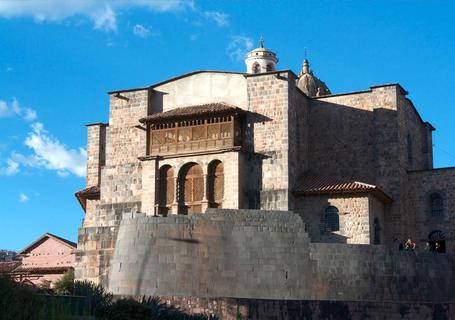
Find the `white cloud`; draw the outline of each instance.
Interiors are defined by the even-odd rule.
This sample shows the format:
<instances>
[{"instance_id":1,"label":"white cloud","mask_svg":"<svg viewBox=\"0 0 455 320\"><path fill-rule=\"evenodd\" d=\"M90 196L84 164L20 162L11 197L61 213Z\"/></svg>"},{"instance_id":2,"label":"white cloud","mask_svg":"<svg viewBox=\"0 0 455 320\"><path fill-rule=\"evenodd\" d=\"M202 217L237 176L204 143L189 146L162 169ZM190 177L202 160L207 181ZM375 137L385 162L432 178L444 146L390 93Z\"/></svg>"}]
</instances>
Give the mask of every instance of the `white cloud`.
<instances>
[{"instance_id":1,"label":"white cloud","mask_svg":"<svg viewBox=\"0 0 455 320\"><path fill-rule=\"evenodd\" d=\"M37 119L37 114L35 110L28 108L24 108L24 117L23 115L24 120L29 121L33 121Z\"/></svg>"},{"instance_id":2,"label":"white cloud","mask_svg":"<svg viewBox=\"0 0 455 320\"><path fill-rule=\"evenodd\" d=\"M92 18L95 24L95 29L99 29L105 31L116 31L117 29L116 15L109 5L106 5L104 9L97 14L93 14Z\"/></svg>"},{"instance_id":3,"label":"white cloud","mask_svg":"<svg viewBox=\"0 0 455 320\"><path fill-rule=\"evenodd\" d=\"M19 163L10 158L8 159L7 160L6 167L0 168L0 175L12 176L13 175L17 174L19 171Z\"/></svg>"},{"instance_id":4,"label":"white cloud","mask_svg":"<svg viewBox=\"0 0 455 320\"><path fill-rule=\"evenodd\" d=\"M203 13L205 17L213 21L219 26L227 26L229 23L229 15L223 12L215 11L206 11Z\"/></svg>"},{"instance_id":5,"label":"white cloud","mask_svg":"<svg viewBox=\"0 0 455 320\"><path fill-rule=\"evenodd\" d=\"M36 120L37 116L37 115L36 111L30 108L25 107L21 107L17 99L13 98L12 104L8 104L6 101L0 100L0 118L10 117L17 116L21 116L24 120L28 121L32 121Z\"/></svg>"},{"instance_id":6,"label":"white cloud","mask_svg":"<svg viewBox=\"0 0 455 320\"><path fill-rule=\"evenodd\" d=\"M19 202L26 202L30 199L29 198L25 193L21 192L19 196Z\"/></svg>"},{"instance_id":7,"label":"white cloud","mask_svg":"<svg viewBox=\"0 0 455 320\"><path fill-rule=\"evenodd\" d=\"M86 169L86 150L82 148L78 150L70 149L49 133L44 127L42 123L37 122L31 125L32 131L28 133L28 135L24 142L24 144L32 150L33 154L29 155L25 155L13 152L11 156L11 160L22 165L31 167L40 168L56 171L59 176L65 176L72 174L84 178Z\"/></svg>"},{"instance_id":8,"label":"white cloud","mask_svg":"<svg viewBox=\"0 0 455 320\"><path fill-rule=\"evenodd\" d=\"M144 39L149 37L151 34L151 32L149 28L145 27L144 26L140 24L136 24L133 28L133 33L139 37L144 38Z\"/></svg>"},{"instance_id":9,"label":"white cloud","mask_svg":"<svg viewBox=\"0 0 455 320\"><path fill-rule=\"evenodd\" d=\"M194 1L190 0L118 0L114 1L102 0L38 0L18 1L0 1L0 17L8 18L21 17L33 17L37 22L49 21L53 22L63 20L75 16L83 16L91 20L95 28L106 31L117 31L116 15L117 11L138 7L161 12L182 10L186 8L194 9Z\"/></svg>"},{"instance_id":10,"label":"white cloud","mask_svg":"<svg viewBox=\"0 0 455 320\"><path fill-rule=\"evenodd\" d=\"M230 58L234 60L240 61L246 58L247 53L251 50L253 46L253 42L251 38L245 36L237 35L236 36L232 36L227 48L227 52Z\"/></svg>"}]
</instances>

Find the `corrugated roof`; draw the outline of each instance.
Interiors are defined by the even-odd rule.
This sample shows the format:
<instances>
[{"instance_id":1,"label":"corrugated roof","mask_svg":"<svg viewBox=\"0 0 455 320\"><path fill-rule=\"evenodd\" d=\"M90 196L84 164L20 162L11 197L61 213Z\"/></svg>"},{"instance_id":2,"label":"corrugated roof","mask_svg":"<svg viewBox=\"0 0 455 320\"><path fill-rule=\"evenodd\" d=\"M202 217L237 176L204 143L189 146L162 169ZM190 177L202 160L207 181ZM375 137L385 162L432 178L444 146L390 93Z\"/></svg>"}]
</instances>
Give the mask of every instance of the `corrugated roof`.
<instances>
[{"instance_id":1,"label":"corrugated roof","mask_svg":"<svg viewBox=\"0 0 455 320\"><path fill-rule=\"evenodd\" d=\"M240 113L244 111L237 107L224 103L210 103L207 104L176 108L168 111L153 114L143 118L139 120L141 123L161 121L162 120L166 120L184 118L192 116L199 116L212 115L227 114Z\"/></svg>"},{"instance_id":2,"label":"corrugated roof","mask_svg":"<svg viewBox=\"0 0 455 320\"><path fill-rule=\"evenodd\" d=\"M360 193L371 193L381 200L387 203L392 202L391 198L375 185L350 179L346 179L329 177L306 174L301 179L301 184L297 187L295 191L297 194L308 195L337 194Z\"/></svg>"}]
</instances>

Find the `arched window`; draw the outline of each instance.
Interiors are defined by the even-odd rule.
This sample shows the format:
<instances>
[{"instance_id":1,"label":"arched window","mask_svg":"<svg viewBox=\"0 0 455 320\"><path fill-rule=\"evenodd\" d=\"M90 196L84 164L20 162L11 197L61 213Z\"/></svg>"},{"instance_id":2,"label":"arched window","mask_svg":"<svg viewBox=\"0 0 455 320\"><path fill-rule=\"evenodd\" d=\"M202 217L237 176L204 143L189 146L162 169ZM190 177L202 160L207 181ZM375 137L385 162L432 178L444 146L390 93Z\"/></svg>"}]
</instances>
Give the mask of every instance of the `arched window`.
<instances>
[{"instance_id":1,"label":"arched window","mask_svg":"<svg viewBox=\"0 0 455 320\"><path fill-rule=\"evenodd\" d=\"M259 64L257 63L256 62L253 66L252 70L254 74L260 73L261 68Z\"/></svg>"},{"instance_id":2,"label":"arched window","mask_svg":"<svg viewBox=\"0 0 455 320\"><path fill-rule=\"evenodd\" d=\"M376 245L382 244L381 243L381 228L380 223L378 218L375 218L374 221L374 242L372 242Z\"/></svg>"},{"instance_id":3,"label":"arched window","mask_svg":"<svg viewBox=\"0 0 455 320\"><path fill-rule=\"evenodd\" d=\"M167 165L161 167L159 171L159 189L158 194L159 202L158 200L159 206L159 214L166 216L169 212L172 204L174 200L174 171L171 166Z\"/></svg>"},{"instance_id":4,"label":"arched window","mask_svg":"<svg viewBox=\"0 0 455 320\"><path fill-rule=\"evenodd\" d=\"M325 211L324 215L321 222L321 231L322 233L327 232L339 231L340 227L339 226L339 211L336 207L332 206L329 206Z\"/></svg>"},{"instance_id":5,"label":"arched window","mask_svg":"<svg viewBox=\"0 0 455 320\"><path fill-rule=\"evenodd\" d=\"M439 217L443 215L443 200L442 196L438 193L432 193L430 196L430 202L431 212L431 216L435 217Z\"/></svg>"},{"instance_id":6,"label":"arched window","mask_svg":"<svg viewBox=\"0 0 455 320\"><path fill-rule=\"evenodd\" d=\"M266 69L267 72L273 71L273 68L272 64L267 64Z\"/></svg>"},{"instance_id":7,"label":"arched window","mask_svg":"<svg viewBox=\"0 0 455 320\"><path fill-rule=\"evenodd\" d=\"M208 185L208 195L209 207L214 208L222 208L222 202L224 195L224 166L222 162L217 159L209 164L208 169L207 183Z\"/></svg>"},{"instance_id":8,"label":"arched window","mask_svg":"<svg viewBox=\"0 0 455 320\"><path fill-rule=\"evenodd\" d=\"M204 181L202 169L199 164L193 163L189 163L180 170L179 177L179 214L184 214L201 213L202 209L201 201L203 200L204 190Z\"/></svg>"}]
</instances>

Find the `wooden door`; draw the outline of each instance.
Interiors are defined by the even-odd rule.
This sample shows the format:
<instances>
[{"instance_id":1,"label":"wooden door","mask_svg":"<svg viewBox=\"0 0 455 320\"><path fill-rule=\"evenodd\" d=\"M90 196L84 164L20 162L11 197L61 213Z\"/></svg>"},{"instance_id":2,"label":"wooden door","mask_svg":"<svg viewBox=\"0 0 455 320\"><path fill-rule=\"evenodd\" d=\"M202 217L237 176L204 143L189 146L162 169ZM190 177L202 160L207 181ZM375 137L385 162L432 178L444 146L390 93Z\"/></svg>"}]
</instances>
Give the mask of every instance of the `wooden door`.
<instances>
[{"instance_id":1,"label":"wooden door","mask_svg":"<svg viewBox=\"0 0 455 320\"><path fill-rule=\"evenodd\" d=\"M201 203L203 199L204 191L204 181L202 169L199 165L194 163L188 165L181 170L183 170L182 175L180 181L180 211L179 213L183 214L202 213L202 207Z\"/></svg>"},{"instance_id":2,"label":"wooden door","mask_svg":"<svg viewBox=\"0 0 455 320\"><path fill-rule=\"evenodd\" d=\"M208 172L208 194L209 206L213 208L222 208L222 203L224 195L224 167L222 162L218 161L214 161L209 165Z\"/></svg>"},{"instance_id":3,"label":"wooden door","mask_svg":"<svg viewBox=\"0 0 455 320\"><path fill-rule=\"evenodd\" d=\"M159 189L159 195L158 193L159 201L159 214L166 216L170 212L171 206L174 200L174 173L173 169L169 166L165 166L160 168Z\"/></svg>"}]
</instances>

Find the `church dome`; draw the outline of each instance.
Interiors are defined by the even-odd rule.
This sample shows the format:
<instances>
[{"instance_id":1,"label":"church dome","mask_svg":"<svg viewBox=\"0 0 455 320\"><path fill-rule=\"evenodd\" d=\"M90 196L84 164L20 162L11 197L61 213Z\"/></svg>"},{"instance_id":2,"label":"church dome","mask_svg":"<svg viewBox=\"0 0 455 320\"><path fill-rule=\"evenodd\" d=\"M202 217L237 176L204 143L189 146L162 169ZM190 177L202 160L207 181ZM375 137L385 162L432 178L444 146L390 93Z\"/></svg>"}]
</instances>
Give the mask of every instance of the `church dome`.
<instances>
[{"instance_id":1,"label":"church dome","mask_svg":"<svg viewBox=\"0 0 455 320\"><path fill-rule=\"evenodd\" d=\"M302 69L299 74L299 77L297 85L307 96L312 97L326 95L331 93L329 89L323 81L316 77L310 69L309 63L307 59L305 59L303 65Z\"/></svg>"},{"instance_id":2,"label":"church dome","mask_svg":"<svg viewBox=\"0 0 455 320\"><path fill-rule=\"evenodd\" d=\"M245 61L247 68L247 73L257 73L270 72L275 71L276 64L278 61L276 54L269 49L263 47L263 41L262 36L259 43L259 47L249 52Z\"/></svg>"}]
</instances>

